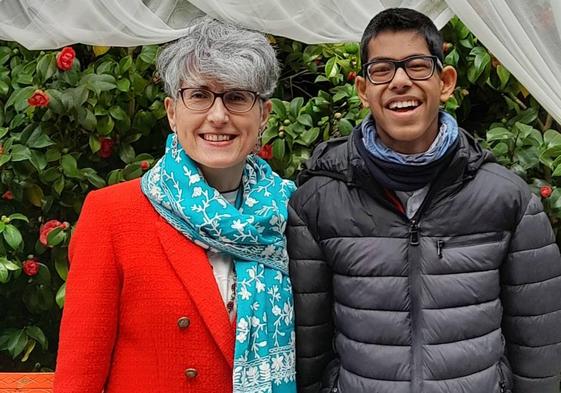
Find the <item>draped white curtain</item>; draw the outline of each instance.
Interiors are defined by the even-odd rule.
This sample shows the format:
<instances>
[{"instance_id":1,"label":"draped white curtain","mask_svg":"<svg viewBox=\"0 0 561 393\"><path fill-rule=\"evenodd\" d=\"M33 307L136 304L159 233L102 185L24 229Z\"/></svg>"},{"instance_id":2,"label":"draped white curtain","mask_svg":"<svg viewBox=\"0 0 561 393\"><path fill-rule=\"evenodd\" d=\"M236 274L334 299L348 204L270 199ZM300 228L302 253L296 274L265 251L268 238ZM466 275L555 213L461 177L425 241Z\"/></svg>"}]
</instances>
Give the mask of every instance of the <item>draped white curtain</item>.
<instances>
[{"instance_id":1,"label":"draped white curtain","mask_svg":"<svg viewBox=\"0 0 561 393\"><path fill-rule=\"evenodd\" d=\"M92 45L129 46L166 42L187 34L189 21L204 13L254 29L310 43L358 41L366 24L377 12L390 7L404 7L413 8L427 14L440 29L455 13L480 40L554 117L561 123L561 12L561 0L316 0L55 0L0 0L0 39L18 42L30 49L43 49L56 48L78 42Z\"/></svg>"}]
</instances>

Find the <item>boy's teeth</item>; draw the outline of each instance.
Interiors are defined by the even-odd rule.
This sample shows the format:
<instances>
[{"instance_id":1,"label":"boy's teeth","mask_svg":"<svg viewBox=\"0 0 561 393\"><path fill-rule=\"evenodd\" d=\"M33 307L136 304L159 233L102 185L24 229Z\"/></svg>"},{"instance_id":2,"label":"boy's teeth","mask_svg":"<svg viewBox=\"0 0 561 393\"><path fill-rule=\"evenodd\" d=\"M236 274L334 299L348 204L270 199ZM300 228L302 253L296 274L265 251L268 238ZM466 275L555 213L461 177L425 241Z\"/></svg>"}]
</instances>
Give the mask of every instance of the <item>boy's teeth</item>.
<instances>
[{"instance_id":1,"label":"boy's teeth","mask_svg":"<svg viewBox=\"0 0 561 393\"><path fill-rule=\"evenodd\" d=\"M418 101L414 100L410 100L406 101L395 101L391 103L390 102L389 109L399 109L403 108L416 107L419 105Z\"/></svg>"},{"instance_id":2,"label":"boy's teeth","mask_svg":"<svg viewBox=\"0 0 561 393\"><path fill-rule=\"evenodd\" d=\"M214 142L227 141L232 139L233 138L231 135L213 134L203 134L203 139Z\"/></svg>"}]
</instances>

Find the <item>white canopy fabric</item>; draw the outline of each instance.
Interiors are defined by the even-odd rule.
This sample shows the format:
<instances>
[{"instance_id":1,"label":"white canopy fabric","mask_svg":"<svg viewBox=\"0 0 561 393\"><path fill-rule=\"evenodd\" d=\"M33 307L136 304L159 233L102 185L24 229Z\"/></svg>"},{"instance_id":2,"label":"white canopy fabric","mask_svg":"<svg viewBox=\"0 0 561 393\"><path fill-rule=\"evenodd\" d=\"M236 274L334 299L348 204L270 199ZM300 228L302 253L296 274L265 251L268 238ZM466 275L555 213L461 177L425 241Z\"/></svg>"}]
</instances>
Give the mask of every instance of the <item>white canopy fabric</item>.
<instances>
[{"instance_id":1,"label":"white canopy fabric","mask_svg":"<svg viewBox=\"0 0 561 393\"><path fill-rule=\"evenodd\" d=\"M529 91L557 121L561 122L561 13L561 0L392 0L144 0L0 0L0 39L18 42L30 49L52 49L76 43L111 46L133 46L166 42L188 34L187 24L195 17L205 14L240 24L249 28L310 43L359 41L364 28L373 15L388 7L408 7L426 13L440 29L455 13L479 39Z\"/></svg>"}]
</instances>

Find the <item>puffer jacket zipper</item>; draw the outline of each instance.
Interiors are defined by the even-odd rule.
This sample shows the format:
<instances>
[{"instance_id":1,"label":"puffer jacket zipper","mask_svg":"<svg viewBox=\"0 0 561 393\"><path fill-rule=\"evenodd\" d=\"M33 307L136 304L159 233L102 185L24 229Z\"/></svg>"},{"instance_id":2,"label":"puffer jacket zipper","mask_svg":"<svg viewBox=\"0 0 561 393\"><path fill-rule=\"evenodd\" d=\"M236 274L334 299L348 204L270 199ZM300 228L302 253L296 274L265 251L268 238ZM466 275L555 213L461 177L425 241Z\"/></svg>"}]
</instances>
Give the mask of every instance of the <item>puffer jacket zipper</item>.
<instances>
[{"instance_id":1,"label":"puffer jacket zipper","mask_svg":"<svg viewBox=\"0 0 561 393\"><path fill-rule=\"evenodd\" d=\"M497 367L499 375L499 383L500 393L509 393L512 391L507 387L506 380L506 379L500 363L501 362L497 363Z\"/></svg>"},{"instance_id":2,"label":"puffer jacket zipper","mask_svg":"<svg viewBox=\"0 0 561 393\"><path fill-rule=\"evenodd\" d=\"M421 281L421 274L420 257L421 253L419 245L420 244L418 218L412 218L410 222L408 257L409 267L410 271L408 276L410 292L411 310L411 339L412 361L411 368L412 372L411 377L411 393L420 393L422 390L422 342L420 325L420 318L422 309L421 298L421 292L422 288Z\"/></svg>"}]
</instances>

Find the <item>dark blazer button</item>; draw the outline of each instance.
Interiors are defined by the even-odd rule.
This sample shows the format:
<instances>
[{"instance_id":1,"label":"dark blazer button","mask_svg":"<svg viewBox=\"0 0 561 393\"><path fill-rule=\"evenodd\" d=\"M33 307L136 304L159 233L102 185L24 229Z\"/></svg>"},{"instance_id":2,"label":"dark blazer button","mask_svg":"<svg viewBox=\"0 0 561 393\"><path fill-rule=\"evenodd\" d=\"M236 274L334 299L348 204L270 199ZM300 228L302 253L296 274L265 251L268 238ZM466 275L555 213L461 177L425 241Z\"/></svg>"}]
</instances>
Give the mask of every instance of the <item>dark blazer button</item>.
<instances>
[{"instance_id":1,"label":"dark blazer button","mask_svg":"<svg viewBox=\"0 0 561 393\"><path fill-rule=\"evenodd\" d=\"M190 319L187 317L182 317L178 319L177 323L179 328L181 329L185 329L189 327L190 323Z\"/></svg>"},{"instance_id":2,"label":"dark blazer button","mask_svg":"<svg viewBox=\"0 0 561 393\"><path fill-rule=\"evenodd\" d=\"M187 368L184 373L187 378L191 379L195 378L198 374L198 371L194 368Z\"/></svg>"}]
</instances>

